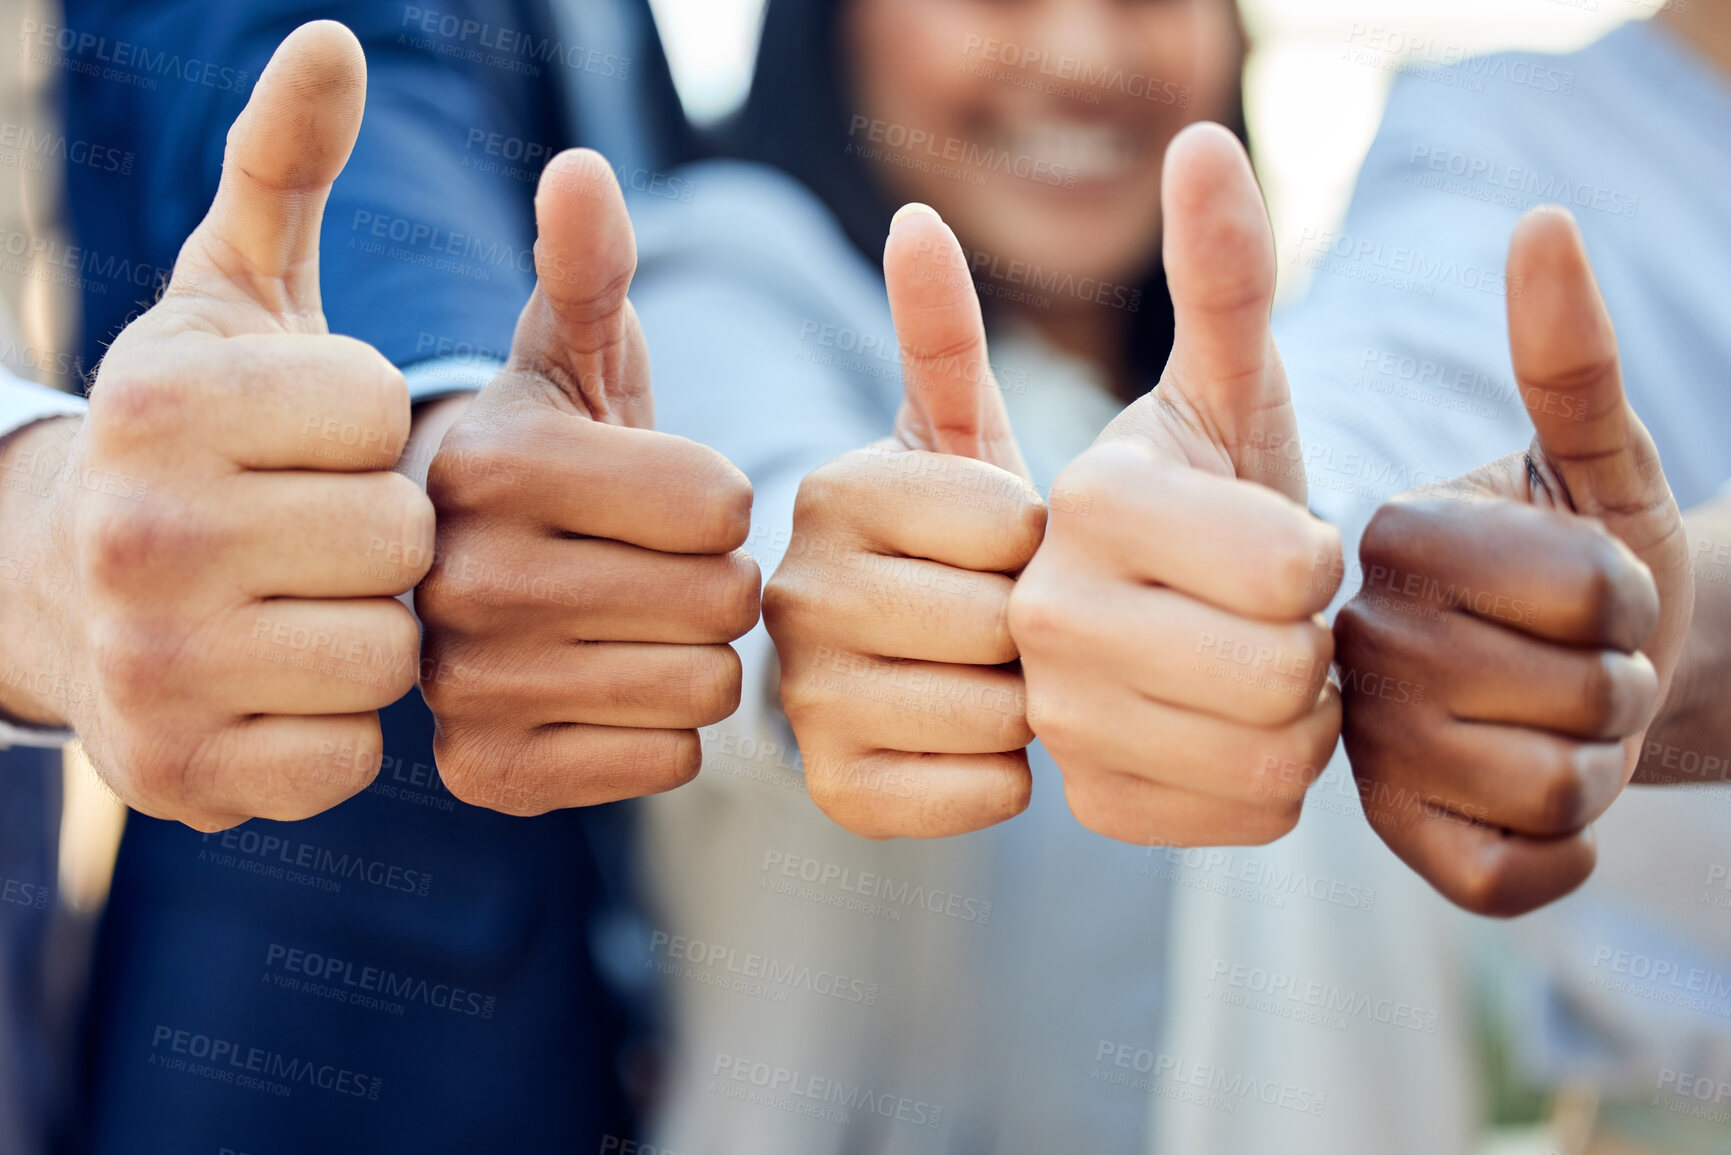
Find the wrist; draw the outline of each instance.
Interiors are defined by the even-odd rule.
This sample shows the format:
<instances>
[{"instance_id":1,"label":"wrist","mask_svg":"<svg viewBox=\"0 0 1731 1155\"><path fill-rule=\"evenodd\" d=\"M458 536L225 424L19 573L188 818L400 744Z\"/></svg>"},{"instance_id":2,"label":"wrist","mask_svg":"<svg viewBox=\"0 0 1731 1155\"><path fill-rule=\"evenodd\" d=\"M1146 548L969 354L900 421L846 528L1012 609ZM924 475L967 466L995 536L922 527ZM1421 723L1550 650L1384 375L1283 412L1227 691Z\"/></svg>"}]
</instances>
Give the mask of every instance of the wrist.
<instances>
[{"instance_id":1,"label":"wrist","mask_svg":"<svg viewBox=\"0 0 1731 1155\"><path fill-rule=\"evenodd\" d=\"M1686 512L1694 574L1695 603L1689 633L1675 668L1669 690L1647 735L1636 781L1656 783L1714 781L1731 781L1731 718L1725 710L1724 688L1731 680L1731 499L1723 498Z\"/></svg>"},{"instance_id":2,"label":"wrist","mask_svg":"<svg viewBox=\"0 0 1731 1155\"><path fill-rule=\"evenodd\" d=\"M64 673L56 657L60 599L68 588L68 568L61 560L57 527L68 488L68 466L81 418L65 417L37 422L0 439L0 639L0 718L27 726L57 728L66 726L70 693L55 690Z\"/></svg>"}]
</instances>

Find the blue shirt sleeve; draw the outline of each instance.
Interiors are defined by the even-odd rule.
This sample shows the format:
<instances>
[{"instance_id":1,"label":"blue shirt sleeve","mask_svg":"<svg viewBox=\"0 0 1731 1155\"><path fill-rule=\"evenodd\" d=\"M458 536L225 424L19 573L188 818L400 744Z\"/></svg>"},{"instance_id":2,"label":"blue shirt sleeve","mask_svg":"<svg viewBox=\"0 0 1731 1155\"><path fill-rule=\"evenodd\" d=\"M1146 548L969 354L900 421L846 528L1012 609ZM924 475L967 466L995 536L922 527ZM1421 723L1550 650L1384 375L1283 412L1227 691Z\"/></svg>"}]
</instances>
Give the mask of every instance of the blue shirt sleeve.
<instances>
[{"instance_id":1,"label":"blue shirt sleeve","mask_svg":"<svg viewBox=\"0 0 1731 1155\"><path fill-rule=\"evenodd\" d=\"M81 250L76 256L86 310L87 352L93 361L125 323L154 300L183 240L202 218L218 185L226 133L281 38L309 19L336 18L355 31L367 55L370 83L360 138L326 208L321 249L322 299L331 329L370 342L401 366L438 358L491 360L508 348L515 321L533 286L533 191L540 168L566 137L554 68L518 51L482 48L543 36L548 17L541 5L503 0L458 0L433 13L417 6L275 0L217 5L186 0L69 0L62 28L45 24L26 30L26 48L68 78L68 138L100 143L114 166L69 165L69 195Z\"/></svg>"}]
</instances>

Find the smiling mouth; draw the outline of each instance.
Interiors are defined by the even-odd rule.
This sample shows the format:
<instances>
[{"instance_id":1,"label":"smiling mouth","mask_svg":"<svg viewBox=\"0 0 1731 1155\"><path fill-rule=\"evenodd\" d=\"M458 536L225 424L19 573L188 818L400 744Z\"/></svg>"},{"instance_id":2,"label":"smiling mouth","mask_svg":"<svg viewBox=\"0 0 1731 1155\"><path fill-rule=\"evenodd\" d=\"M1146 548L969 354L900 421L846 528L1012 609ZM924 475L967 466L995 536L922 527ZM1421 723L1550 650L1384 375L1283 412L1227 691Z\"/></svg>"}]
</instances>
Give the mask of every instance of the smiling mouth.
<instances>
[{"instance_id":1,"label":"smiling mouth","mask_svg":"<svg viewBox=\"0 0 1731 1155\"><path fill-rule=\"evenodd\" d=\"M1042 120L1015 125L993 134L995 146L1038 165L1071 177L1079 184L1115 181L1128 176L1139 167L1143 151L1140 139L1134 134L1117 127Z\"/></svg>"}]
</instances>

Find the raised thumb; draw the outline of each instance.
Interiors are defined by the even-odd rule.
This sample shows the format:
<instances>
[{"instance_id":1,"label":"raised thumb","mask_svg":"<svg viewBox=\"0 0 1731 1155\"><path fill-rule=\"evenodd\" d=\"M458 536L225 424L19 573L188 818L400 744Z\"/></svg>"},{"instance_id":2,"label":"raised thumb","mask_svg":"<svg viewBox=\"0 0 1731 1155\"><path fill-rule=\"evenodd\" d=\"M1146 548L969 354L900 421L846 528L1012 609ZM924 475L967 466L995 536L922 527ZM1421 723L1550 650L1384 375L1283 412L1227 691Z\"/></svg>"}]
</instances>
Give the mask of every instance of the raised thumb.
<instances>
[{"instance_id":1,"label":"raised thumb","mask_svg":"<svg viewBox=\"0 0 1731 1155\"><path fill-rule=\"evenodd\" d=\"M208 214L183 247L169 288L210 293L212 278L231 281L273 313L318 313L318 252L320 225L331 185L345 165L359 132L366 96L366 64L360 44L345 26L325 19L300 26L283 41L264 70L245 108L229 130L219 188Z\"/></svg>"},{"instance_id":2,"label":"raised thumb","mask_svg":"<svg viewBox=\"0 0 1731 1155\"><path fill-rule=\"evenodd\" d=\"M905 400L897 421L897 435L911 448L973 458L1025 476L1029 476L991 369L981 309L960 243L938 214L927 206L911 203L895 214L883 260L890 306L900 348Z\"/></svg>"},{"instance_id":3,"label":"raised thumb","mask_svg":"<svg viewBox=\"0 0 1731 1155\"><path fill-rule=\"evenodd\" d=\"M1514 373L1546 462L1566 486L1566 501L1576 512L1597 517L1639 514L1674 506L1653 440L1625 398L1615 335L1574 219L1566 210L1547 206L1524 216L1512 239L1508 268L1508 314Z\"/></svg>"}]
</instances>

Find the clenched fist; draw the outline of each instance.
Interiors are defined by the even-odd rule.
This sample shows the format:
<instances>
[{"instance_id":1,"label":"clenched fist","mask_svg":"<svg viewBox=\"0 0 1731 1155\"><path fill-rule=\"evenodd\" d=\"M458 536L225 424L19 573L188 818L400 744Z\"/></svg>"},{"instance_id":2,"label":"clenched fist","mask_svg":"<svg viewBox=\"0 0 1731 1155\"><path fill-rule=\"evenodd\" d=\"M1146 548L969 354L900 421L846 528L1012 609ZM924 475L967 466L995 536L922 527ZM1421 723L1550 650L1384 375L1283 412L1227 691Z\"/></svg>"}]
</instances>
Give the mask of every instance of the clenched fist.
<instances>
[{"instance_id":1,"label":"clenched fist","mask_svg":"<svg viewBox=\"0 0 1731 1155\"><path fill-rule=\"evenodd\" d=\"M1531 448L1453 481L1402 496L1379 510L1360 545L1365 585L1336 621L1346 698L1345 740L1370 822L1392 850L1454 902L1479 913L1514 916L1561 897L1586 879L1596 858L1589 828L1634 775L1646 730L1668 690L1690 623L1694 588L1683 524L1651 439L1623 396L1614 334L1571 217L1545 209L1522 220L1512 243L1508 272L1525 290L1508 301L1514 369L1537 433ZM1401 684L1424 689L1419 695L1383 692Z\"/></svg>"},{"instance_id":2,"label":"clenched fist","mask_svg":"<svg viewBox=\"0 0 1731 1155\"><path fill-rule=\"evenodd\" d=\"M1328 677L1333 650L1329 630L1317 618L1338 585L1339 534L1307 513L1294 416L1283 370L1268 327L1276 274L1271 230L1247 157L1236 140L1220 126L1203 124L1181 132L1167 151L1164 186L1165 262L1176 313L1175 347L1156 391L1129 407L1053 484L1051 521L1044 542L1011 596L1009 622L1027 680L1030 723L1063 772L1068 803L1083 825L1118 840L1147 845L1262 844L1286 834L1299 820L1304 788L1326 762L1338 738L1341 702Z\"/></svg>"},{"instance_id":3,"label":"clenched fist","mask_svg":"<svg viewBox=\"0 0 1731 1155\"><path fill-rule=\"evenodd\" d=\"M1011 588L1041 540L1046 508L1030 482L988 363L982 316L961 248L947 226L925 206L908 206L894 220L884 259L889 298L901 350L905 396L892 437L832 461L803 480L797 497L791 546L765 592L764 617L781 659L781 699L800 744L809 794L832 819L857 834L873 838L950 836L1001 822L1025 809L1030 795L1024 692L1006 616Z\"/></svg>"},{"instance_id":4,"label":"clenched fist","mask_svg":"<svg viewBox=\"0 0 1731 1155\"><path fill-rule=\"evenodd\" d=\"M438 511L438 558L416 596L425 631L422 689L438 721L435 753L444 782L460 799L510 813L531 814L665 791L696 775L701 757L697 728L720 721L738 707L741 673L731 642L758 621L760 579L756 564L741 549L749 531L751 491L747 478L717 453L686 439L654 432L647 349L627 292L635 267L635 242L621 192L608 164L593 151L572 150L552 160L536 193L538 286L520 317L508 363L445 436L429 470L428 490Z\"/></svg>"},{"instance_id":5,"label":"clenched fist","mask_svg":"<svg viewBox=\"0 0 1731 1155\"><path fill-rule=\"evenodd\" d=\"M321 21L298 29L279 48L229 135L219 191L206 218L186 241L163 299L122 333L101 365L86 418L26 432L41 451L64 461L49 499L7 520L7 540L41 561L28 598L6 597L7 668L30 676L7 680L0 707L25 721L71 725L109 786L134 809L209 831L258 817L289 821L318 813L364 788L378 768L382 746L376 712L414 684L419 638L412 616L394 597L413 587L431 555L434 510L414 484L391 471L409 431L409 397L402 377L380 354L357 341L328 334L320 306L317 238L327 193L356 140L365 98L365 64L358 42L340 25Z\"/></svg>"}]
</instances>

